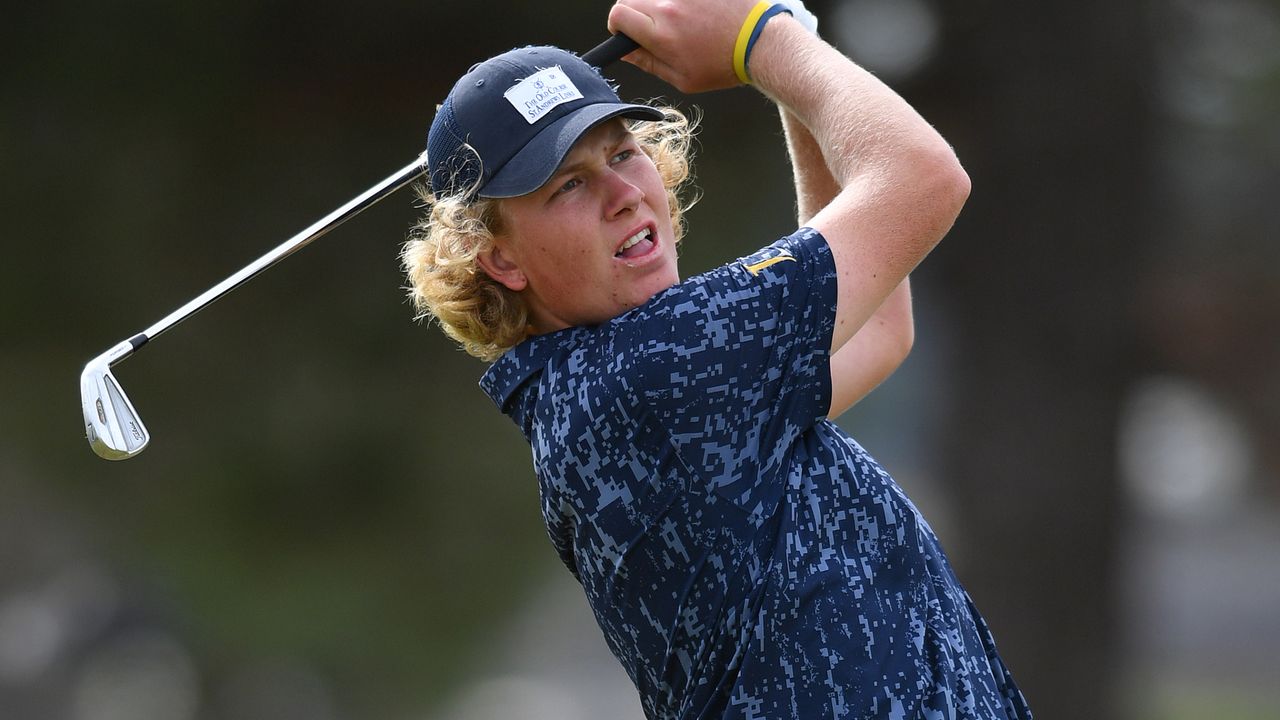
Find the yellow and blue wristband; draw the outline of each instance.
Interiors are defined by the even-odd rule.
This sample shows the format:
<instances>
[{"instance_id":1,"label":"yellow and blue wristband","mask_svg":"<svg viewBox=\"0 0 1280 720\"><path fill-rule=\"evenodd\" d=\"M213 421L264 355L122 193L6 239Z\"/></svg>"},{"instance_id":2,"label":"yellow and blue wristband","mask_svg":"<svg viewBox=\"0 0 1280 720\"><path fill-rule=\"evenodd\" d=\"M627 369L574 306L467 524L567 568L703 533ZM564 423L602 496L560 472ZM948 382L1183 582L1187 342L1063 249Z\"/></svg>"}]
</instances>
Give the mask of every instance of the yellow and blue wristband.
<instances>
[{"instance_id":1,"label":"yellow and blue wristband","mask_svg":"<svg viewBox=\"0 0 1280 720\"><path fill-rule=\"evenodd\" d=\"M747 68L751 52L768 20L780 13L792 14L791 10L782 3L771 3L767 0L761 0L750 11L739 32L734 51L733 64L735 72L740 81L745 84L752 84Z\"/></svg>"}]
</instances>

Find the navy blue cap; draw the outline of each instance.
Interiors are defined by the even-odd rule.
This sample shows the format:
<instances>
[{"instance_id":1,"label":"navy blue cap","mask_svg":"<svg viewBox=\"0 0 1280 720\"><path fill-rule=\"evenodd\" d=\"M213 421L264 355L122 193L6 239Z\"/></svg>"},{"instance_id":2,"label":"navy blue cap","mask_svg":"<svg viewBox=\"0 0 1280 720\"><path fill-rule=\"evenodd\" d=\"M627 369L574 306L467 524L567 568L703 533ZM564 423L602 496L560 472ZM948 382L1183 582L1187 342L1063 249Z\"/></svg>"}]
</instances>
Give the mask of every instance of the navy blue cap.
<instances>
[{"instance_id":1,"label":"navy blue cap","mask_svg":"<svg viewBox=\"0 0 1280 720\"><path fill-rule=\"evenodd\" d=\"M431 190L438 198L471 190L481 198L517 197L537 190L549 179L580 137L601 122L616 117L655 120L663 118L662 112L648 105L624 103L601 73L573 54L552 46L513 49L479 64L459 79L438 111L429 130L427 158Z\"/></svg>"}]
</instances>

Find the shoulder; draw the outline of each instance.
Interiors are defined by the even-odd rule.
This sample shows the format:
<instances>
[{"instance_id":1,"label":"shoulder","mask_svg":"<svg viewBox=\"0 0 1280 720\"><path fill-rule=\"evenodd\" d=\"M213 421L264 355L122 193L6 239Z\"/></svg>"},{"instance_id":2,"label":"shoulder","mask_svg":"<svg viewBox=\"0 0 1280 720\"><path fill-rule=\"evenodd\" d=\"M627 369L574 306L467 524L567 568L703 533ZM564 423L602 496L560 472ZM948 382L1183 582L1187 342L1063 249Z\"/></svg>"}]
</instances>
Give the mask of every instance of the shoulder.
<instances>
[{"instance_id":1,"label":"shoulder","mask_svg":"<svg viewBox=\"0 0 1280 720\"><path fill-rule=\"evenodd\" d=\"M781 284L833 277L835 271L831 252L824 237L815 229L803 227L754 252L707 272L691 277L657 297L650 304L631 312L640 317L646 313L667 313L667 317L675 318L712 312L725 306L706 302L724 294L735 300L760 294ZM628 319L626 314L619 319Z\"/></svg>"},{"instance_id":2,"label":"shoulder","mask_svg":"<svg viewBox=\"0 0 1280 720\"><path fill-rule=\"evenodd\" d=\"M761 276L766 269L774 268L772 275L793 273L798 270L809 272L826 271L834 275L834 259L825 238L818 230L808 227L803 227L749 256L742 258L737 262L753 277ZM785 262L793 262L794 266L773 267Z\"/></svg>"}]
</instances>

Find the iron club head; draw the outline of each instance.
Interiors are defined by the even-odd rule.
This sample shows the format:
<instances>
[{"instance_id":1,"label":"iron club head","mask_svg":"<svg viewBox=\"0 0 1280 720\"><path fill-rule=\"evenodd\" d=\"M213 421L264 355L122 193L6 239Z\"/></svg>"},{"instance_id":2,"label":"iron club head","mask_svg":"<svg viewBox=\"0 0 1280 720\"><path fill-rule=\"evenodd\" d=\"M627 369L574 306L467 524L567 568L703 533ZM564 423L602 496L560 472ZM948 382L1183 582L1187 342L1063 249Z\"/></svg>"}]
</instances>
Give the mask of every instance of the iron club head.
<instances>
[{"instance_id":1,"label":"iron club head","mask_svg":"<svg viewBox=\"0 0 1280 720\"><path fill-rule=\"evenodd\" d=\"M81 399L87 438L94 452L104 459L113 460L127 459L141 452L148 444L150 436L131 403L110 371L110 364L130 354L134 348L126 341L88 363L81 374Z\"/></svg>"}]
</instances>

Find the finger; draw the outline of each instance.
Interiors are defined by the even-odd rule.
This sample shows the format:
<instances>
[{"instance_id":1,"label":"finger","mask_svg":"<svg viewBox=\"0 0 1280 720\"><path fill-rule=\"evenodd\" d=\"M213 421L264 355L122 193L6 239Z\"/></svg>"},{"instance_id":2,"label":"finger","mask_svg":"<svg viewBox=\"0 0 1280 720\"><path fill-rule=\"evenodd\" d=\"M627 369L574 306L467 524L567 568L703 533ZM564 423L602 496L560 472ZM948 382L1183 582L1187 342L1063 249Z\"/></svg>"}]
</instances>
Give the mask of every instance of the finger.
<instances>
[{"instance_id":1,"label":"finger","mask_svg":"<svg viewBox=\"0 0 1280 720\"><path fill-rule=\"evenodd\" d=\"M654 74L655 57L648 51L642 48L638 48L622 58L623 61L628 63L651 75Z\"/></svg>"},{"instance_id":2,"label":"finger","mask_svg":"<svg viewBox=\"0 0 1280 720\"><path fill-rule=\"evenodd\" d=\"M662 61L656 56L645 50L639 49L624 57L624 61L651 75L661 79L682 92L691 92L695 90L695 86L689 83L686 75L677 68Z\"/></svg>"},{"instance_id":3,"label":"finger","mask_svg":"<svg viewBox=\"0 0 1280 720\"><path fill-rule=\"evenodd\" d=\"M656 24L653 18L631 5L618 2L610 10L607 26L610 32L615 34L621 32L630 37L643 47L652 43L656 30Z\"/></svg>"}]
</instances>

